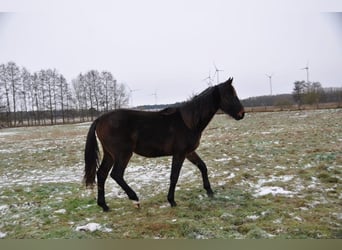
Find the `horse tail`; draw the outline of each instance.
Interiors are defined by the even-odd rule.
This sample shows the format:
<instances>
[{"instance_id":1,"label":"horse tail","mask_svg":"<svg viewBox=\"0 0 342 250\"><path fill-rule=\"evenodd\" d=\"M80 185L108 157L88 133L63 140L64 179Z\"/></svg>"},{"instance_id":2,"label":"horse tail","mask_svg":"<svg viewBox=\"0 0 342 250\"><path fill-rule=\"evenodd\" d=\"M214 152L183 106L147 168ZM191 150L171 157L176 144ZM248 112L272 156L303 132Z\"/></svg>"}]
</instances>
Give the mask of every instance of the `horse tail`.
<instances>
[{"instance_id":1,"label":"horse tail","mask_svg":"<svg viewBox=\"0 0 342 250\"><path fill-rule=\"evenodd\" d=\"M92 123L88 132L86 141L84 158L85 160L85 170L84 181L87 187L90 186L90 187L94 185L95 184L95 180L96 172L98 167L99 159L99 150L96 137L96 126L98 122L98 119Z\"/></svg>"}]
</instances>

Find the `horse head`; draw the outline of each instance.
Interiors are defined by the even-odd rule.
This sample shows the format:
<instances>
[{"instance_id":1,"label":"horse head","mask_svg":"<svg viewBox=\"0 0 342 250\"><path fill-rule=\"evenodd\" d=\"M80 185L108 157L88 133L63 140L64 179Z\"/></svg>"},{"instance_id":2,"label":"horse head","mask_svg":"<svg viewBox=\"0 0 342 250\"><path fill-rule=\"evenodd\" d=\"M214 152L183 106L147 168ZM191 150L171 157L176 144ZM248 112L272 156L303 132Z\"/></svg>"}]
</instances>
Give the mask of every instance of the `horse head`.
<instances>
[{"instance_id":1,"label":"horse head","mask_svg":"<svg viewBox=\"0 0 342 250\"><path fill-rule=\"evenodd\" d=\"M222 111L237 120L240 120L244 118L244 114L245 114L244 108L241 103L232 84L233 80L233 78L229 78L227 81L222 83L218 85L220 96L220 104L219 106Z\"/></svg>"}]
</instances>

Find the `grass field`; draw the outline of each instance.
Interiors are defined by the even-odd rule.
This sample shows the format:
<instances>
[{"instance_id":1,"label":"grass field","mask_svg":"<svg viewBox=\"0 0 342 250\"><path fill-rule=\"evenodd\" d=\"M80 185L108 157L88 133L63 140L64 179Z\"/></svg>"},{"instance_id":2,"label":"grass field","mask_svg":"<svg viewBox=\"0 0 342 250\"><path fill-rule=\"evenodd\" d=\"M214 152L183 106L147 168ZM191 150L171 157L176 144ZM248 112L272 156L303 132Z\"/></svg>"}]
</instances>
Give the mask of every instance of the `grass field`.
<instances>
[{"instance_id":1,"label":"grass field","mask_svg":"<svg viewBox=\"0 0 342 250\"><path fill-rule=\"evenodd\" d=\"M17 128L0 130L0 238L10 239L83 238L111 238L116 239L147 238L225 239L234 238L342 238L342 109L257 113L248 113L244 119L238 122L223 115L217 115L204 132L198 152L207 164L215 198L211 199L206 197L199 171L188 162L184 163L176 193L177 208L170 208L166 200L169 178L171 159L167 157L150 159L134 155L126 171L125 178L141 199L142 209L135 209L122 190L109 178L106 184L106 198L111 209L110 213L103 213L101 208L96 205L96 190L87 190L82 184L84 143L89 124L66 125L43 127Z\"/></svg>"}]
</instances>

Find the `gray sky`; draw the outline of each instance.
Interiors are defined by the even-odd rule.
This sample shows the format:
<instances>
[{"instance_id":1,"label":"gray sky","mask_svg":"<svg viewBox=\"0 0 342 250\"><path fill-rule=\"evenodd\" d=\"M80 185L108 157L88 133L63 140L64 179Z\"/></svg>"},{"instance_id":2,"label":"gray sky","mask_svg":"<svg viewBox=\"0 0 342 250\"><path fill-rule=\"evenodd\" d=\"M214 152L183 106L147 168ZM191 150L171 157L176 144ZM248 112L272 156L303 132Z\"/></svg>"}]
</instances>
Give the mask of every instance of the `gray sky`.
<instances>
[{"instance_id":1,"label":"gray sky","mask_svg":"<svg viewBox=\"0 0 342 250\"><path fill-rule=\"evenodd\" d=\"M69 82L80 73L92 69L111 71L119 82L125 83L132 89L139 89L133 93L133 105L161 103L171 103L184 100L206 88L207 84L203 79L207 77L210 70L213 77L215 69L213 63L224 72L219 72L220 81L234 76L234 84L240 98L270 94L269 80L265 74L272 74L273 94L292 92L294 80L306 80L306 71L301 69L309 65L310 81L320 81L324 87L342 87L342 1L338 0L257 0L220 1L216 0L173 0L165 1L149 0L137 1L127 0L117 1L95 0L56 0L52 1L32 0L0 0L0 63L15 62L20 66L25 66L32 72L42 69L55 68L66 77ZM157 92L157 99L152 95Z\"/></svg>"}]
</instances>

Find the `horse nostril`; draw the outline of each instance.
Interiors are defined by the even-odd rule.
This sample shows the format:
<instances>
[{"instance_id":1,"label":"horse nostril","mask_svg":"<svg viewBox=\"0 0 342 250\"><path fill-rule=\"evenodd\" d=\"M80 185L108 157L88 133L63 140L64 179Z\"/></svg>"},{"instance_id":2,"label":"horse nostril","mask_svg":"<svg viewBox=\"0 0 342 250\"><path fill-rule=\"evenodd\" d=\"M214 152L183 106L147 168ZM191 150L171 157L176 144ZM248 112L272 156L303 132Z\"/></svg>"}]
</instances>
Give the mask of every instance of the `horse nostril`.
<instances>
[{"instance_id":1,"label":"horse nostril","mask_svg":"<svg viewBox=\"0 0 342 250\"><path fill-rule=\"evenodd\" d=\"M237 116L239 120L243 119L245 114L244 110L241 110L237 115Z\"/></svg>"}]
</instances>

